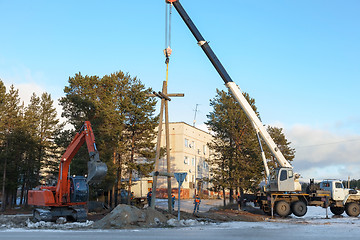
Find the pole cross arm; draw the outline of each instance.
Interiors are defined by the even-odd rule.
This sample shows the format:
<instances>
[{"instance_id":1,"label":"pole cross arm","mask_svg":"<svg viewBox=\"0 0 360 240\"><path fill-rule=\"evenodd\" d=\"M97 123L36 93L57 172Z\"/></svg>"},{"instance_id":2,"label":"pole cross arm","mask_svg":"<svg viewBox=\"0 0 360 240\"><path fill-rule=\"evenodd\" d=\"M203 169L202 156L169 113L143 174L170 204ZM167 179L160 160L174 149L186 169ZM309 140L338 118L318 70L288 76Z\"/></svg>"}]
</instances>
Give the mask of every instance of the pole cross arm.
<instances>
[{"instance_id":1,"label":"pole cross arm","mask_svg":"<svg viewBox=\"0 0 360 240\"><path fill-rule=\"evenodd\" d=\"M172 94L168 94L165 96L170 97L184 97L184 94L182 93L174 93ZM153 94L149 94L146 96L151 97L160 97L158 98L163 99L164 97L158 93L154 91ZM168 99L165 98L167 101ZM165 95L164 93L163 95ZM169 100L171 100L170 98Z\"/></svg>"},{"instance_id":2,"label":"pole cross arm","mask_svg":"<svg viewBox=\"0 0 360 240\"><path fill-rule=\"evenodd\" d=\"M167 94L168 97L184 97L184 94L182 93L175 93L171 94Z\"/></svg>"},{"instance_id":3,"label":"pole cross arm","mask_svg":"<svg viewBox=\"0 0 360 240\"><path fill-rule=\"evenodd\" d=\"M160 92L155 92L154 90L153 94L148 94L149 97L157 97L161 99L164 99L170 101L172 100L167 96L169 95L166 95L163 93L159 91Z\"/></svg>"},{"instance_id":4,"label":"pole cross arm","mask_svg":"<svg viewBox=\"0 0 360 240\"><path fill-rule=\"evenodd\" d=\"M172 100L167 96L169 95L164 94L164 93L159 91L158 93L161 97L161 99L164 99L170 101Z\"/></svg>"},{"instance_id":5,"label":"pole cross arm","mask_svg":"<svg viewBox=\"0 0 360 240\"><path fill-rule=\"evenodd\" d=\"M155 174L153 175L158 176L163 176L170 177L174 177L174 173L162 172L157 171L153 173Z\"/></svg>"}]
</instances>

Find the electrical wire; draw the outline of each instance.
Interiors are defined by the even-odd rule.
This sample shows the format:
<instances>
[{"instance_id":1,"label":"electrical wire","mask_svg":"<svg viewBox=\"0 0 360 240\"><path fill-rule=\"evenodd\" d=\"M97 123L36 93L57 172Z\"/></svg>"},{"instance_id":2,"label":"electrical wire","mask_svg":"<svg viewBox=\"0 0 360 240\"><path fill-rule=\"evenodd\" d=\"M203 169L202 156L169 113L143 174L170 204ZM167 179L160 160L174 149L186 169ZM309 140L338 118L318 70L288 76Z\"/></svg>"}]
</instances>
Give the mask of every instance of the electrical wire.
<instances>
[{"instance_id":1,"label":"electrical wire","mask_svg":"<svg viewBox=\"0 0 360 240\"><path fill-rule=\"evenodd\" d=\"M327 143L317 144L311 145L307 145L303 146L295 147L296 149L301 148L308 148L315 147L324 146L338 144L351 142L355 142L360 141L360 139L353 139L351 140L346 140L335 142Z\"/></svg>"}]
</instances>

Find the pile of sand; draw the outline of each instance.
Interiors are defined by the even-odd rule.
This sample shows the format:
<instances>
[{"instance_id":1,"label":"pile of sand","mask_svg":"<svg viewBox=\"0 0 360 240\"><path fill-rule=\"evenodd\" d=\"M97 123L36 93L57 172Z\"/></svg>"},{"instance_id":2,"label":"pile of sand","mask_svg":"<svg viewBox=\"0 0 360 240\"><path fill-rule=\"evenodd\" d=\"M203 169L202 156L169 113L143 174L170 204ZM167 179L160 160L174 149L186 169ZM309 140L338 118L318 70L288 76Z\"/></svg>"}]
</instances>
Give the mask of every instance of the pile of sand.
<instances>
[{"instance_id":1,"label":"pile of sand","mask_svg":"<svg viewBox=\"0 0 360 240\"><path fill-rule=\"evenodd\" d=\"M151 208L143 209L139 209L133 206L128 205L120 204L102 219L94 223L92 227L99 229L108 229L112 228L119 229L125 228L127 229L131 228L135 228L142 227L140 228L153 227L161 227L166 225L168 218L163 214L158 211Z\"/></svg>"}]
</instances>

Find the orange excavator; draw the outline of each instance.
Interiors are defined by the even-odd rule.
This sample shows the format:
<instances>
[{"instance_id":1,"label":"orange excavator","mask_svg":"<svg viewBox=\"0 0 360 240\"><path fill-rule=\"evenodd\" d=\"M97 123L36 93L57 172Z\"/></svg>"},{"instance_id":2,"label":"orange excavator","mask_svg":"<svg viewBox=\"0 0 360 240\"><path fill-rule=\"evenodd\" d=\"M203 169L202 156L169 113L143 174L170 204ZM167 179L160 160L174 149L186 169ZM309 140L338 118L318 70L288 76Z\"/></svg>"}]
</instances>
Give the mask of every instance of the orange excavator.
<instances>
[{"instance_id":1,"label":"orange excavator","mask_svg":"<svg viewBox=\"0 0 360 240\"><path fill-rule=\"evenodd\" d=\"M105 163L100 161L99 154L95 144L95 138L89 121L86 120L80 131L76 134L74 138L67 148L60 161L58 180L56 186L41 186L29 191L28 194L28 204L38 207L33 210L33 216L35 220L42 221L54 221L60 217L65 217L69 220L76 221L86 221L87 215L85 207L87 203L89 194L89 183L95 183L100 181L107 173L107 167ZM86 141L86 143L90 158L88 165L88 173L87 178L82 176L70 176L70 164L73 158L80 148Z\"/></svg>"}]
</instances>

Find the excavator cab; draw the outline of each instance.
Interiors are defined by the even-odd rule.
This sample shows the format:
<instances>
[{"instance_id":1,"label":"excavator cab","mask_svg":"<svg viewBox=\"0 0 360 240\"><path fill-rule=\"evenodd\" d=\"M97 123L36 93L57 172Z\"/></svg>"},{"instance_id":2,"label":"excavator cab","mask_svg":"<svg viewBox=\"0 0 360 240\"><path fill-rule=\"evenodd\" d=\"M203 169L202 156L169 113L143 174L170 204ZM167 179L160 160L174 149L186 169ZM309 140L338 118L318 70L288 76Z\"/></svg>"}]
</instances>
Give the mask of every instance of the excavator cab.
<instances>
[{"instance_id":1,"label":"excavator cab","mask_svg":"<svg viewBox=\"0 0 360 240\"><path fill-rule=\"evenodd\" d=\"M70 202L74 203L75 202L86 202L88 201L89 193L89 187L87 183L86 178L81 176L73 176L75 177L70 177Z\"/></svg>"}]
</instances>

